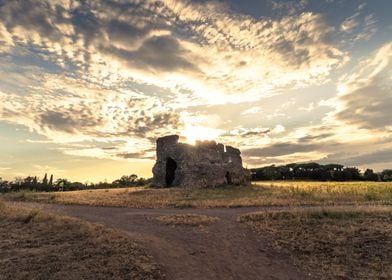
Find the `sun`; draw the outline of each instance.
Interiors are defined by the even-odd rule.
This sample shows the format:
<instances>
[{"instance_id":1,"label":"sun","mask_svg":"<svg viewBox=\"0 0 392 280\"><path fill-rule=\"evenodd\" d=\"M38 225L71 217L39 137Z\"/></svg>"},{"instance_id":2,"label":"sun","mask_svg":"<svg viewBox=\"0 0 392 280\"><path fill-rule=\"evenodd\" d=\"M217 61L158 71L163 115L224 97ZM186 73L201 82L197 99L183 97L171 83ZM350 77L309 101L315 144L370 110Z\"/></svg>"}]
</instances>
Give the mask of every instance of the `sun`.
<instances>
[{"instance_id":1,"label":"sun","mask_svg":"<svg viewBox=\"0 0 392 280\"><path fill-rule=\"evenodd\" d=\"M337 87L338 94L341 94L342 95L346 93L348 89L347 86L348 85L343 84L339 84Z\"/></svg>"},{"instance_id":2,"label":"sun","mask_svg":"<svg viewBox=\"0 0 392 280\"><path fill-rule=\"evenodd\" d=\"M182 135L186 138L186 142L190 144L195 144L197 140L215 140L221 133L222 132L218 129L211 128L202 126L188 126L183 130Z\"/></svg>"}]
</instances>

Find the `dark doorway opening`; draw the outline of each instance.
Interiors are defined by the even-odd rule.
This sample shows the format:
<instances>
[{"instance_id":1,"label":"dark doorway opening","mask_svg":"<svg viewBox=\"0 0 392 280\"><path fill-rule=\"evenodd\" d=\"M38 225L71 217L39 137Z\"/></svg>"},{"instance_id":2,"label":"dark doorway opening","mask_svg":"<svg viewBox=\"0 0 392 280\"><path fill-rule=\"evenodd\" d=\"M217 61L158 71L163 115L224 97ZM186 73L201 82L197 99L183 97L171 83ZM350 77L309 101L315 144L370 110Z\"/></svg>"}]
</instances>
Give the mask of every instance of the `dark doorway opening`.
<instances>
[{"instance_id":1,"label":"dark doorway opening","mask_svg":"<svg viewBox=\"0 0 392 280\"><path fill-rule=\"evenodd\" d=\"M175 171L177 167L177 163L173 159L169 157L166 162L166 174L165 178L166 186L170 187L172 184L175 178Z\"/></svg>"},{"instance_id":2,"label":"dark doorway opening","mask_svg":"<svg viewBox=\"0 0 392 280\"><path fill-rule=\"evenodd\" d=\"M227 184L232 184L231 174L227 171L225 176Z\"/></svg>"}]
</instances>

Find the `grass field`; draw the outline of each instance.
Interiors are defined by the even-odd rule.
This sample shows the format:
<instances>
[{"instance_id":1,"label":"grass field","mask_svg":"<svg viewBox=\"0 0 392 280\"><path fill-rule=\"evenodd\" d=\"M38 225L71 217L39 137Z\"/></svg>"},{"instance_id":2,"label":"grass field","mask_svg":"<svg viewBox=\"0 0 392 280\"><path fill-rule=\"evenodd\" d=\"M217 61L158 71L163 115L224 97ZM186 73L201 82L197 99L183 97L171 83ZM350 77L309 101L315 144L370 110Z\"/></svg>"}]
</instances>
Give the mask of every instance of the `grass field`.
<instances>
[{"instance_id":1,"label":"grass field","mask_svg":"<svg viewBox=\"0 0 392 280\"><path fill-rule=\"evenodd\" d=\"M259 234L261 238L265 239L272 249L281 252L290 256L293 262L306 271L315 279L392 279L392 210L389 206L383 209L368 207L364 210L331 210L323 209L312 211L284 211L252 213L239 217L238 221L249 225Z\"/></svg>"},{"instance_id":2,"label":"grass field","mask_svg":"<svg viewBox=\"0 0 392 280\"><path fill-rule=\"evenodd\" d=\"M158 265L138 246L123 233L98 225L67 217L44 214L38 209L26 209L8 205L0 201L0 279L163 279Z\"/></svg>"},{"instance_id":3,"label":"grass field","mask_svg":"<svg viewBox=\"0 0 392 280\"><path fill-rule=\"evenodd\" d=\"M80 191L44 193L28 192L9 193L2 195L5 200L32 201L51 203L108 206L147 208L158 208L173 207L177 208L196 207L204 208L219 207L264 206L326 205L343 204L392 204L392 182L313 182L291 181L269 181L255 183L251 186L230 186L218 188L196 189L181 189L177 188L157 189L142 187L115 189L86 190Z\"/></svg>"},{"instance_id":4,"label":"grass field","mask_svg":"<svg viewBox=\"0 0 392 280\"><path fill-rule=\"evenodd\" d=\"M2 198L11 201L24 201L67 204L147 208L178 208L197 207L202 208L256 206L291 206L314 205L317 209L294 208L290 211L272 210L247 214L238 217L237 221L242 224L240 228L248 226L264 240L267 248L263 247L266 252L277 252L283 256L289 256L295 265L314 279L392 279L392 267L390 263L392 256L392 183L374 182L321 182L276 181L256 183L251 186L228 186L220 188L194 189L181 189L177 188L155 189L146 187L91 190L50 193L24 192L2 194ZM8 206L0 201L0 252L0 278L5 275L6 280L13 272L13 279L23 279L31 275L39 279L49 275L51 279L71 279L76 275L82 275L82 279L107 279L111 278L128 279L154 279L163 277L158 265L127 237L124 233L75 219L45 214L37 210L28 210ZM157 225L162 224L172 227L197 227L218 226L224 219L205 215L181 213L155 216L147 219L153 220Z\"/></svg>"}]
</instances>

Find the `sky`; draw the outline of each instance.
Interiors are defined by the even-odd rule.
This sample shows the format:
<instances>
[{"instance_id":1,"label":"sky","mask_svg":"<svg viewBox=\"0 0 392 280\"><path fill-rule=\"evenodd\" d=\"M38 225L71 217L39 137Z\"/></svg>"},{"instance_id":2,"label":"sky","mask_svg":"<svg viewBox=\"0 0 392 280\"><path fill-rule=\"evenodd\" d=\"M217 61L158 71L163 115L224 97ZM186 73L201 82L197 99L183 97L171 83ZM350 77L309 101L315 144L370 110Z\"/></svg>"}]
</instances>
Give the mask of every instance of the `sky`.
<instances>
[{"instance_id":1,"label":"sky","mask_svg":"<svg viewBox=\"0 0 392 280\"><path fill-rule=\"evenodd\" d=\"M392 167L392 8L391 0L311 0L283 1L271 0L189 1L165 0L161 1L125 0L90 1L74 0L0 0L0 178L11 179L20 176L50 174L84 182L110 181L123 175L135 173L144 177L152 177L151 169L154 163L156 137L178 133L182 142L193 143L197 140L213 140L240 148L245 166L250 167L301 162L337 163L380 171Z\"/></svg>"}]
</instances>

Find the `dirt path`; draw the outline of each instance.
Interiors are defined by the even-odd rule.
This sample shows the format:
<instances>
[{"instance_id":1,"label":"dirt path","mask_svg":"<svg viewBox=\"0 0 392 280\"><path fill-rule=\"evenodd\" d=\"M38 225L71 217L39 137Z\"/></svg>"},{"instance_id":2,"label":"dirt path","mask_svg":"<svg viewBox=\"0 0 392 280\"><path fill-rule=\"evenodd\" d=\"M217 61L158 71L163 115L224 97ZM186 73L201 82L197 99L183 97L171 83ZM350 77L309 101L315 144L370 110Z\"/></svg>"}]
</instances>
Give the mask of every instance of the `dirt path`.
<instances>
[{"instance_id":1,"label":"dirt path","mask_svg":"<svg viewBox=\"0 0 392 280\"><path fill-rule=\"evenodd\" d=\"M308 279L298 268L292 265L288 259L268 249L265 243L245 225L236 222L237 215L264 209L260 208L208 209L138 209L103 207L54 205L43 205L42 207L68 215L127 231L137 242L144 246L147 250L164 268L167 279L300 279ZM202 214L210 216L219 217L219 221L209 226L200 227L178 226L174 227L161 224L154 218L160 215L179 214Z\"/></svg>"}]
</instances>

